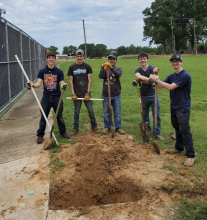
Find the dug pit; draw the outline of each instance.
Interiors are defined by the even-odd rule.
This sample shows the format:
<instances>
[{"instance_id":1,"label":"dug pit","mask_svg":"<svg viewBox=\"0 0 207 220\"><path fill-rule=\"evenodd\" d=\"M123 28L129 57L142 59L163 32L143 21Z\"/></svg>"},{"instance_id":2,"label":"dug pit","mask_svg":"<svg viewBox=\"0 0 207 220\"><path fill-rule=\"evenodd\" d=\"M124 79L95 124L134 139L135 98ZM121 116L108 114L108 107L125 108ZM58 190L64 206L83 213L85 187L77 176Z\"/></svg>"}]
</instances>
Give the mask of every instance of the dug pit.
<instances>
[{"instance_id":1,"label":"dug pit","mask_svg":"<svg viewBox=\"0 0 207 220\"><path fill-rule=\"evenodd\" d=\"M164 152L159 155L155 153L153 147L149 145L143 146L138 144L138 141L133 136L123 135L117 135L113 138L109 135L96 135L88 133L82 137L74 144L63 144L60 152L55 154L58 159L59 163L65 164L63 168L57 170L51 174L50 193L49 206L53 209L65 210L78 209L78 207L100 207L107 204L133 204L133 210L137 209L140 213L143 208L143 215L146 216L146 211L153 211L156 206L160 213L164 213L169 212L169 204L173 203L172 195L156 190L164 184L172 184L171 176L173 173L162 168L166 156ZM148 207L154 207L153 209Z\"/></svg>"}]
</instances>

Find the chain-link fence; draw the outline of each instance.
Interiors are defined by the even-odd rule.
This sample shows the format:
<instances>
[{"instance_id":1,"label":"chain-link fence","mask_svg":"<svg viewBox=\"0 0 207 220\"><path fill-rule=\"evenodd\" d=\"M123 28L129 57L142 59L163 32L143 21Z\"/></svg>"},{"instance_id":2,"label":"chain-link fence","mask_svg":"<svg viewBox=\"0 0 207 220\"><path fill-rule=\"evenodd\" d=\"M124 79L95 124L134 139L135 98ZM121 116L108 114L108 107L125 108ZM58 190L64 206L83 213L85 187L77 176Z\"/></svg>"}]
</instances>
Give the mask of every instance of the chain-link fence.
<instances>
[{"instance_id":1,"label":"chain-link fence","mask_svg":"<svg viewBox=\"0 0 207 220\"><path fill-rule=\"evenodd\" d=\"M23 93L26 88L26 80L14 56L17 55L21 62L29 78L33 81L36 79L37 74L39 70L45 66L46 62L45 56L48 51L48 49L44 47L37 42L27 34L23 31L12 24L5 19L0 16L0 115Z\"/></svg>"}]
</instances>

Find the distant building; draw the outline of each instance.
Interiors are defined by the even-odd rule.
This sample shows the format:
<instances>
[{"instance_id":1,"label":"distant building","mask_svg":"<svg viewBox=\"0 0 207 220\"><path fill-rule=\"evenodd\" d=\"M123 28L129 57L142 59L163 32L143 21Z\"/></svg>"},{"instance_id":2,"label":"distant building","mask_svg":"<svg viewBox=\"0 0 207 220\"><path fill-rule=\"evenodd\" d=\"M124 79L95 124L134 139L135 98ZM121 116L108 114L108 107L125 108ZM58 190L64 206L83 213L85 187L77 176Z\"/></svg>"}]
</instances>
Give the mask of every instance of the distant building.
<instances>
[{"instance_id":1,"label":"distant building","mask_svg":"<svg viewBox=\"0 0 207 220\"><path fill-rule=\"evenodd\" d=\"M56 59L68 59L68 55L67 54L64 54L60 55L56 55Z\"/></svg>"}]
</instances>

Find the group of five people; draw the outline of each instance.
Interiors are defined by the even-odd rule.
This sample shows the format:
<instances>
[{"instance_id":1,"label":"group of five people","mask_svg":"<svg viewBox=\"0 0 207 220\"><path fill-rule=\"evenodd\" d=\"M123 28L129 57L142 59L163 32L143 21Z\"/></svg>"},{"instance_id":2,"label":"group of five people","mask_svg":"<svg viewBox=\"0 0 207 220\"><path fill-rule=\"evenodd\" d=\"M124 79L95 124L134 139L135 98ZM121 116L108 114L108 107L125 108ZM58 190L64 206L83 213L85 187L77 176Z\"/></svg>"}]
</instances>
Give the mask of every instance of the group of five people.
<instances>
[{"instance_id":1,"label":"group of five people","mask_svg":"<svg viewBox=\"0 0 207 220\"><path fill-rule=\"evenodd\" d=\"M175 73L170 75L163 81L160 80L158 75L153 73L158 73L159 69L148 64L148 56L145 52L138 55L138 60L141 66L135 70L135 77L143 82L141 89L141 96L143 108L143 113L144 121L148 123L148 131L150 134L151 130L149 115L149 110L151 106L154 122L154 105L155 93L152 84L148 82L150 77L158 88L164 88L170 91L171 107L171 122L176 132L176 141L175 148L167 150L168 153L180 153L186 149L186 154L187 158L184 164L186 166L192 166L196 160L189 123L191 103L190 95L191 91L191 77L182 67L183 62L181 55L173 55L170 60L170 64L174 68ZM88 111L92 130L96 134L100 133L97 126L93 108L93 103L91 100L92 69L90 65L84 62L84 50L78 49L75 56L76 62L69 67L68 73L72 98L74 105L74 117L73 130L69 136L66 132L66 127L62 116L63 110L63 101L61 103L57 118L59 128L59 132L62 137L68 139L72 136L77 135L79 131L79 116L82 103L78 98L84 98L84 103ZM122 135L126 134L121 127L121 87L120 78L122 75L122 69L116 66L118 55L116 51L111 51L108 57L108 62L102 64L98 78L103 79L103 87L102 94L104 114L104 125L103 134L109 133L112 125L110 119L108 88L108 81L110 84L110 90L111 104L113 108L115 127L117 132ZM64 82L64 72L55 66L56 56L54 53L47 53L47 66L39 71L37 76L38 80L34 85L31 81L27 82L28 89L40 87L43 81L44 89L41 104L47 118L51 108L56 112L61 92L60 91L59 82L62 89L67 90L67 83ZM42 143L45 132L46 122L42 114L37 132L37 143ZM161 127L160 104L158 96L157 99L157 139L164 140L161 134ZM109 82L107 77L107 67L109 69ZM153 125L153 131L155 129Z\"/></svg>"}]
</instances>

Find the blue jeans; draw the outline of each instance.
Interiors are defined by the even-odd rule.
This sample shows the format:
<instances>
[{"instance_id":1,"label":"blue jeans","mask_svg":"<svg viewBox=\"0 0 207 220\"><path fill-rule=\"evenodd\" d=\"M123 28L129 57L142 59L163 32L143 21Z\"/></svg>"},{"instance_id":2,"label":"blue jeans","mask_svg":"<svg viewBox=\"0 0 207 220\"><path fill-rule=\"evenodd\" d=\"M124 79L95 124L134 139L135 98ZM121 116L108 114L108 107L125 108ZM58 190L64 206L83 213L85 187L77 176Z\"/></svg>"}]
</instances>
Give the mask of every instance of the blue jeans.
<instances>
[{"instance_id":1,"label":"blue jeans","mask_svg":"<svg viewBox=\"0 0 207 220\"><path fill-rule=\"evenodd\" d=\"M144 122L148 122L148 131L151 131L149 115L149 109L151 106L152 111L153 121L153 132L155 132L155 128L154 113L154 105L155 107L154 102L155 96L153 95L151 96L141 96L143 109L143 114ZM161 126L160 111L160 104L158 96L157 97L157 135L160 135L161 130Z\"/></svg>"},{"instance_id":2,"label":"blue jeans","mask_svg":"<svg viewBox=\"0 0 207 220\"><path fill-rule=\"evenodd\" d=\"M117 95L119 96L111 97L111 106L113 107L114 119L116 131L119 131L117 130L121 129L121 95ZM104 113L104 124L105 128L106 128L110 129L111 127L110 115L109 106L109 98L107 97L102 96L102 99L104 99L103 103ZM112 119L113 121L113 118Z\"/></svg>"},{"instance_id":3,"label":"blue jeans","mask_svg":"<svg viewBox=\"0 0 207 220\"><path fill-rule=\"evenodd\" d=\"M175 148L180 151L183 151L185 147L186 151L186 154L187 158L194 158L195 156L193 145L192 135L190 131L189 121L190 117L190 110L180 109L181 110L176 110L171 108L171 121L172 125L175 129L176 133L176 141Z\"/></svg>"},{"instance_id":4,"label":"blue jeans","mask_svg":"<svg viewBox=\"0 0 207 220\"><path fill-rule=\"evenodd\" d=\"M59 101L60 96L47 96L43 95L41 103L41 105L47 118L48 118L49 112L50 114L50 109L53 108L55 112L57 112L56 111ZM63 110L63 102L61 102L59 110L57 117L57 121L59 129L59 133L62 135L66 133L66 129L62 114ZM42 113L39 125L39 129L37 131L37 136L44 136L45 133L46 123L45 119Z\"/></svg>"},{"instance_id":5,"label":"blue jeans","mask_svg":"<svg viewBox=\"0 0 207 220\"><path fill-rule=\"evenodd\" d=\"M74 108L75 106L74 113L74 124L73 122L74 129L79 129L79 116L82 103L82 100L77 100L72 102L74 102ZM88 111L90 120L91 122L91 127L93 128L97 127L97 125L93 109L93 102L91 101L84 101L84 103ZM78 98L84 98L85 95L81 96L78 96ZM91 93L90 96L91 98Z\"/></svg>"}]
</instances>

